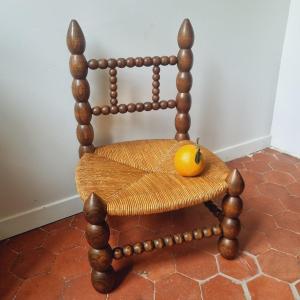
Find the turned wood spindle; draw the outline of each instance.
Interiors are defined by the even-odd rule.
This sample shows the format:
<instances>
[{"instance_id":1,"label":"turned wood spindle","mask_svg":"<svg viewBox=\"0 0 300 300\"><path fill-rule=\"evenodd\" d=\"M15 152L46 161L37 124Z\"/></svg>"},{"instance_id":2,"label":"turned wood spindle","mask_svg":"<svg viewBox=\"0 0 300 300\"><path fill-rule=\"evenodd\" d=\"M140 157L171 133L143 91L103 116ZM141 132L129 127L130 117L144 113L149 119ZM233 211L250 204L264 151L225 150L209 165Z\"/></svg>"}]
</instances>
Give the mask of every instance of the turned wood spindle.
<instances>
[{"instance_id":1,"label":"turned wood spindle","mask_svg":"<svg viewBox=\"0 0 300 300\"><path fill-rule=\"evenodd\" d=\"M76 101L74 109L76 119L78 123L76 132L77 134L77 138L80 144L79 151L80 158L85 153L94 152L95 148L93 144L94 134L93 128L90 123L92 116L92 110L88 101L90 94L90 89L89 84L86 78L88 71L88 64L84 55L85 45L85 39L82 31L76 20L72 20L70 23L67 34L67 45L71 54L69 63L70 71L73 77L72 88L72 93L75 100Z\"/></svg>"},{"instance_id":2,"label":"turned wood spindle","mask_svg":"<svg viewBox=\"0 0 300 300\"><path fill-rule=\"evenodd\" d=\"M222 206L224 217L221 223L222 235L219 240L218 245L219 250L221 254L224 258L231 259L235 258L238 254L239 249L239 245L237 237L240 231L241 227L240 220L238 218L242 211L243 205L242 199L238 196L243 192L244 188L244 182L242 177L238 170L234 169L229 175L227 179L228 189L227 194L224 198L222 202Z\"/></svg>"},{"instance_id":3,"label":"turned wood spindle","mask_svg":"<svg viewBox=\"0 0 300 300\"><path fill-rule=\"evenodd\" d=\"M89 249L88 256L90 264L92 268L91 278L94 288L101 293L107 293L113 290L115 282L116 274L111 265L113 257L116 255L116 250L113 251L108 243L110 234L109 227L105 220L107 212L105 203L93 192L84 204L84 214L87 221L88 222L86 230L86 238L91 248Z\"/></svg>"},{"instance_id":4,"label":"turned wood spindle","mask_svg":"<svg viewBox=\"0 0 300 300\"><path fill-rule=\"evenodd\" d=\"M110 102L112 106L112 107L116 107L118 103L117 96L118 96L117 89L117 71L115 67L110 69L109 68L110 82ZM119 110L115 109L111 111L114 114L118 112L118 111ZM114 66L118 63L117 62L116 59L115 62L115 64L110 64ZM110 61L112 61L111 59Z\"/></svg>"},{"instance_id":5,"label":"turned wood spindle","mask_svg":"<svg viewBox=\"0 0 300 300\"><path fill-rule=\"evenodd\" d=\"M191 105L191 99L190 90L192 86L192 76L190 72L193 64L193 54L191 49L193 45L194 41L194 34L192 26L189 20L185 19L182 24L179 30L178 35L178 44L180 49L177 56L177 66L179 71L176 78L176 84L178 92L177 94L176 101L177 112L175 120L175 125L177 132L175 136L175 140L188 140L189 136L188 131L190 127L190 119L189 112Z\"/></svg>"},{"instance_id":6,"label":"turned wood spindle","mask_svg":"<svg viewBox=\"0 0 300 300\"><path fill-rule=\"evenodd\" d=\"M153 73L152 80L153 78L152 87L152 98L153 102L158 102L160 98L159 96L160 90L159 88L160 84L159 80L160 78L160 68L157 64L159 63L157 61L156 63L153 67ZM159 57L155 57L153 58L157 58ZM154 62L154 59L153 60Z\"/></svg>"}]
</instances>

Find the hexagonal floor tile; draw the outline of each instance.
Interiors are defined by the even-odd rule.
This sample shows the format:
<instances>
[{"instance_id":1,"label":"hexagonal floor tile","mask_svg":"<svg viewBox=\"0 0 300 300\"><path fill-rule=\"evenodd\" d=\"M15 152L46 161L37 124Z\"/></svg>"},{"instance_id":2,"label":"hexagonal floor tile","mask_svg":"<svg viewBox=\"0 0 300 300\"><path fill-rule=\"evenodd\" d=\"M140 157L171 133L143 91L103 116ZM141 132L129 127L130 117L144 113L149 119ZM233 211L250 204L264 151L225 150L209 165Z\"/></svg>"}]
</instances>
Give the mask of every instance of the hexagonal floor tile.
<instances>
[{"instance_id":1,"label":"hexagonal floor tile","mask_svg":"<svg viewBox=\"0 0 300 300\"><path fill-rule=\"evenodd\" d=\"M300 233L300 213L297 213L289 211L285 211L279 214L274 217L276 222L278 225L278 226L295 232Z\"/></svg>"},{"instance_id":2,"label":"hexagonal floor tile","mask_svg":"<svg viewBox=\"0 0 300 300\"><path fill-rule=\"evenodd\" d=\"M133 228L139 225L139 216L109 216L108 219L108 223L110 227L119 231L125 231Z\"/></svg>"},{"instance_id":3,"label":"hexagonal floor tile","mask_svg":"<svg viewBox=\"0 0 300 300\"><path fill-rule=\"evenodd\" d=\"M119 299L134 300L138 299L145 300L152 300L154 296L154 285L151 281L133 273L129 273L125 278L123 282L122 281L119 287L118 287L110 294L109 295L108 299L111 300L121 300Z\"/></svg>"},{"instance_id":4,"label":"hexagonal floor tile","mask_svg":"<svg viewBox=\"0 0 300 300\"><path fill-rule=\"evenodd\" d=\"M90 273L90 268L88 260L87 251L84 247L76 247L74 248L65 250L60 253L57 257L53 265L51 273L64 280L68 280L72 278L77 277L84 274Z\"/></svg>"},{"instance_id":5,"label":"hexagonal floor tile","mask_svg":"<svg viewBox=\"0 0 300 300\"><path fill-rule=\"evenodd\" d=\"M167 231L173 224L173 215L170 211L166 213L155 214L140 216L140 226L147 228L149 230L157 232L161 232L162 228L167 228Z\"/></svg>"},{"instance_id":6,"label":"hexagonal floor tile","mask_svg":"<svg viewBox=\"0 0 300 300\"><path fill-rule=\"evenodd\" d=\"M12 272L19 277L24 279L35 276L41 274L45 274L50 271L56 256L46 249L42 248L36 248L38 249L28 250L20 254L13 265L11 269Z\"/></svg>"},{"instance_id":7,"label":"hexagonal floor tile","mask_svg":"<svg viewBox=\"0 0 300 300\"><path fill-rule=\"evenodd\" d=\"M290 287L285 283L269 277L264 276L260 276L252 280L247 283L249 291L253 300L267 299L278 300L293 300L294 298L291 291Z\"/></svg>"},{"instance_id":8,"label":"hexagonal floor tile","mask_svg":"<svg viewBox=\"0 0 300 300\"><path fill-rule=\"evenodd\" d=\"M73 219L70 224L72 227L85 231L87 224L87 222L85 218L83 213L78 213L80 214L75 215Z\"/></svg>"},{"instance_id":9,"label":"hexagonal floor tile","mask_svg":"<svg viewBox=\"0 0 300 300\"><path fill-rule=\"evenodd\" d=\"M287 189L291 195L298 197L300 197L300 183L298 180L297 182L287 185Z\"/></svg>"},{"instance_id":10,"label":"hexagonal floor tile","mask_svg":"<svg viewBox=\"0 0 300 300\"><path fill-rule=\"evenodd\" d=\"M193 300L197 300L201 299L201 294L199 284L195 281L180 274L173 274L166 278L157 282L155 286L155 299L158 300L174 299L179 300L187 300L185 299Z\"/></svg>"},{"instance_id":11,"label":"hexagonal floor tile","mask_svg":"<svg viewBox=\"0 0 300 300\"><path fill-rule=\"evenodd\" d=\"M279 279L292 283L300 278L300 259L290 255L271 249L267 252L258 256L258 260L263 272L272 276Z\"/></svg>"},{"instance_id":12,"label":"hexagonal floor tile","mask_svg":"<svg viewBox=\"0 0 300 300\"><path fill-rule=\"evenodd\" d=\"M245 299L242 287L239 285L234 283L228 279L223 277L223 276L218 275L207 282L201 285L202 292L203 298L205 300L214 299L231 300L235 299L233 300Z\"/></svg>"},{"instance_id":13,"label":"hexagonal floor tile","mask_svg":"<svg viewBox=\"0 0 300 300\"><path fill-rule=\"evenodd\" d=\"M256 172L260 173L264 173L270 171L271 169L267 162L263 161L256 161L252 160L254 161L246 162L245 165L247 169L247 170Z\"/></svg>"},{"instance_id":14,"label":"hexagonal floor tile","mask_svg":"<svg viewBox=\"0 0 300 300\"><path fill-rule=\"evenodd\" d=\"M285 197L289 195L289 193L285 187L272 183L263 183L259 185L258 184L258 189L261 194L262 195L263 195L270 198L281 199L279 198Z\"/></svg>"},{"instance_id":15,"label":"hexagonal floor tile","mask_svg":"<svg viewBox=\"0 0 300 300\"><path fill-rule=\"evenodd\" d=\"M215 257L205 252L192 248L189 244L184 244L177 247L175 252L176 262L176 270L181 273L191 278L204 280L205 279L212 276L217 273L217 269Z\"/></svg>"},{"instance_id":16,"label":"hexagonal floor tile","mask_svg":"<svg viewBox=\"0 0 300 300\"><path fill-rule=\"evenodd\" d=\"M139 227L134 227L134 228L124 231L121 232L119 238L119 243L120 245L133 244L137 242L140 242L157 237L157 234L145 228Z\"/></svg>"},{"instance_id":17,"label":"hexagonal floor tile","mask_svg":"<svg viewBox=\"0 0 300 300\"><path fill-rule=\"evenodd\" d=\"M48 237L44 244L44 247L51 251L55 254L58 254L62 251L78 246L82 243L84 234L83 231L79 230L75 228L70 227L68 228L64 228L60 230L57 230L50 232Z\"/></svg>"},{"instance_id":18,"label":"hexagonal floor tile","mask_svg":"<svg viewBox=\"0 0 300 300\"><path fill-rule=\"evenodd\" d=\"M250 256L244 253L241 253L236 259L232 260L228 260L224 258L220 255L219 254L217 258L221 272L236 279L243 280L243 279L247 279L252 277L258 273L258 268L254 259Z\"/></svg>"},{"instance_id":19,"label":"hexagonal floor tile","mask_svg":"<svg viewBox=\"0 0 300 300\"><path fill-rule=\"evenodd\" d=\"M292 176L285 172L274 170L272 170L264 175L264 177L267 182L276 184L280 185L285 186L294 182L295 182L294 178Z\"/></svg>"},{"instance_id":20,"label":"hexagonal floor tile","mask_svg":"<svg viewBox=\"0 0 300 300\"><path fill-rule=\"evenodd\" d=\"M40 247L44 242L48 234L44 231L38 228L24 233L16 236L10 239L9 240L7 244L10 248L18 252L19 252Z\"/></svg>"},{"instance_id":21,"label":"hexagonal floor tile","mask_svg":"<svg viewBox=\"0 0 300 300\"><path fill-rule=\"evenodd\" d=\"M270 162L270 167L271 165L272 169L289 173L295 171L296 169L296 165L295 167L294 163L284 160L281 159L281 160Z\"/></svg>"},{"instance_id":22,"label":"hexagonal floor tile","mask_svg":"<svg viewBox=\"0 0 300 300\"><path fill-rule=\"evenodd\" d=\"M69 281L65 283L65 287L63 293L63 299L66 300L80 300L84 299L93 300L104 300L107 298L106 294L102 294L96 291L93 287L91 283L91 278L90 274L86 274L86 275L81 276Z\"/></svg>"},{"instance_id":23,"label":"hexagonal floor tile","mask_svg":"<svg viewBox=\"0 0 300 300\"><path fill-rule=\"evenodd\" d=\"M264 232L254 231L249 231L243 228L242 229L239 237L240 243L240 248L241 250L245 250L249 252L254 255L257 255L265 252L269 250L271 246L265 233Z\"/></svg>"},{"instance_id":24,"label":"hexagonal floor tile","mask_svg":"<svg viewBox=\"0 0 300 300\"><path fill-rule=\"evenodd\" d=\"M24 300L22 299L30 300L34 300L39 299L48 300L61 299L62 295L62 292L64 284L62 280L60 280L56 277L50 274L46 274L48 275L43 275L34 277L29 279L24 282L18 291L16 297L17 300Z\"/></svg>"},{"instance_id":25,"label":"hexagonal floor tile","mask_svg":"<svg viewBox=\"0 0 300 300\"><path fill-rule=\"evenodd\" d=\"M271 230L267 232L267 237L269 242L274 249L291 254L295 256L300 255L300 235L284 229L279 228L275 230Z\"/></svg>"},{"instance_id":26,"label":"hexagonal floor tile","mask_svg":"<svg viewBox=\"0 0 300 300\"><path fill-rule=\"evenodd\" d=\"M278 160L275 154L276 153L271 153L263 150L263 151L258 152L253 155L253 160L256 161L262 161L267 162L267 163L272 161L276 161Z\"/></svg>"},{"instance_id":27,"label":"hexagonal floor tile","mask_svg":"<svg viewBox=\"0 0 300 300\"><path fill-rule=\"evenodd\" d=\"M244 212L240 217L242 225L248 230L253 232L258 231L264 232L267 233L268 231L278 227L275 222L272 216L267 215L264 213L254 210L249 210L251 211Z\"/></svg>"},{"instance_id":28,"label":"hexagonal floor tile","mask_svg":"<svg viewBox=\"0 0 300 300\"><path fill-rule=\"evenodd\" d=\"M18 278L14 275L9 272L2 270L0 270L0 299L5 300L9 300L14 299L14 297L18 289L22 282L22 280Z\"/></svg>"},{"instance_id":29,"label":"hexagonal floor tile","mask_svg":"<svg viewBox=\"0 0 300 300\"><path fill-rule=\"evenodd\" d=\"M175 271L175 259L172 253L168 247L164 249L155 251L149 253L145 253L141 255L135 257L133 267L134 272L138 273L138 274L150 279L150 280L155 281L162 279L174 273Z\"/></svg>"},{"instance_id":30,"label":"hexagonal floor tile","mask_svg":"<svg viewBox=\"0 0 300 300\"><path fill-rule=\"evenodd\" d=\"M283 211L285 209L284 208L279 199L272 198L266 197L262 195L260 195L255 197L251 197L246 201L244 201L245 207L250 209L251 208L259 212L262 212L266 214L274 215L279 213Z\"/></svg>"},{"instance_id":31,"label":"hexagonal floor tile","mask_svg":"<svg viewBox=\"0 0 300 300\"><path fill-rule=\"evenodd\" d=\"M70 216L70 217L65 218L51 223L43 226L41 228L46 231L49 232L63 229L68 228L69 228L71 223L74 218L74 216Z\"/></svg>"},{"instance_id":32,"label":"hexagonal floor tile","mask_svg":"<svg viewBox=\"0 0 300 300\"><path fill-rule=\"evenodd\" d=\"M6 241L2 241L1 243L0 241L0 261L1 271L8 271L11 267L13 263L16 259L18 255L15 251L10 249L7 245L7 243Z\"/></svg>"},{"instance_id":33,"label":"hexagonal floor tile","mask_svg":"<svg viewBox=\"0 0 300 300\"><path fill-rule=\"evenodd\" d=\"M299 213L300 213L300 197L297 197L288 195L288 196L279 199L285 208L291 211L293 211Z\"/></svg>"}]
</instances>

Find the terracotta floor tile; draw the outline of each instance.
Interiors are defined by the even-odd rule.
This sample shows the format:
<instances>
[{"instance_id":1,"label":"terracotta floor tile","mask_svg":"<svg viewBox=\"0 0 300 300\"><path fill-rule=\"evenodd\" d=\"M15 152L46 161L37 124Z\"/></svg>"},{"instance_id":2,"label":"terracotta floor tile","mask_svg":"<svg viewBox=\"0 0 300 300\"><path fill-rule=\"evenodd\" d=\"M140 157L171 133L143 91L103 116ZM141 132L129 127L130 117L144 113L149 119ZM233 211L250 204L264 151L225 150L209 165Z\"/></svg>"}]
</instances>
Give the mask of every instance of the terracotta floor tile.
<instances>
[{"instance_id":1,"label":"terracotta floor tile","mask_svg":"<svg viewBox=\"0 0 300 300\"><path fill-rule=\"evenodd\" d=\"M29 279L24 282L20 288L17 293L16 300L35 300L39 299L48 300L56 300L61 299L62 295L63 285L63 281L59 279L52 275L48 274L48 275L37 276Z\"/></svg>"},{"instance_id":2,"label":"terracotta floor tile","mask_svg":"<svg viewBox=\"0 0 300 300\"><path fill-rule=\"evenodd\" d=\"M24 233L16 236L10 239L7 244L10 248L18 252L19 252L40 247L42 245L46 238L48 234L44 231L38 228Z\"/></svg>"},{"instance_id":3,"label":"terracotta floor tile","mask_svg":"<svg viewBox=\"0 0 300 300\"><path fill-rule=\"evenodd\" d=\"M55 257L51 252L43 248L36 248L38 249L28 250L20 254L11 268L11 272L17 276L24 279L35 276L41 274L46 274L51 270Z\"/></svg>"},{"instance_id":4,"label":"terracotta floor tile","mask_svg":"<svg viewBox=\"0 0 300 300\"><path fill-rule=\"evenodd\" d=\"M207 253L191 247L187 244L186 244L176 247L175 258L176 256L176 270L181 273L191 278L203 280L207 278L212 276L217 273L217 269L216 262L215 258L211 255Z\"/></svg>"},{"instance_id":5,"label":"terracotta floor tile","mask_svg":"<svg viewBox=\"0 0 300 300\"><path fill-rule=\"evenodd\" d=\"M281 227L295 232L300 233L300 213L297 213L289 211L285 211L281 213L275 216L274 215L275 220L279 227Z\"/></svg>"},{"instance_id":6,"label":"terracotta floor tile","mask_svg":"<svg viewBox=\"0 0 300 300\"><path fill-rule=\"evenodd\" d=\"M120 284L120 286L111 293L108 298L110 300L138 300L136 299L143 300L152 300L154 295L154 285L151 281L133 273L130 273L130 274L126 276L124 281Z\"/></svg>"},{"instance_id":7,"label":"terracotta floor tile","mask_svg":"<svg viewBox=\"0 0 300 300\"><path fill-rule=\"evenodd\" d=\"M155 238L158 236L155 233L145 228L140 227L137 227L124 231L120 233L119 242L120 245L123 246L127 244L133 244L137 242L141 242L146 240Z\"/></svg>"},{"instance_id":8,"label":"terracotta floor tile","mask_svg":"<svg viewBox=\"0 0 300 300\"><path fill-rule=\"evenodd\" d=\"M154 214L142 216L140 216L140 226L144 227L152 231L159 232L161 232L161 229L164 228L169 228L172 226L173 222L173 214L171 213L163 213L159 214Z\"/></svg>"},{"instance_id":9,"label":"terracotta floor tile","mask_svg":"<svg viewBox=\"0 0 300 300\"><path fill-rule=\"evenodd\" d=\"M52 223L46 225L41 227L44 230L48 232L54 231L55 230L59 230L67 228L69 228L72 221L74 217L75 216L71 216L66 218L65 218Z\"/></svg>"},{"instance_id":10,"label":"terracotta floor tile","mask_svg":"<svg viewBox=\"0 0 300 300\"><path fill-rule=\"evenodd\" d=\"M280 161L286 162L294 164L298 163L300 160L300 159L285 153L281 152L277 152L276 155Z\"/></svg>"},{"instance_id":11,"label":"terracotta floor tile","mask_svg":"<svg viewBox=\"0 0 300 300\"><path fill-rule=\"evenodd\" d=\"M59 254L56 259L53 265L51 273L55 275L55 276L64 280L68 280L72 278L80 276L85 274L90 273L90 268L88 260L88 254L86 249L82 247L76 247L64 251Z\"/></svg>"},{"instance_id":12,"label":"terracotta floor tile","mask_svg":"<svg viewBox=\"0 0 300 300\"><path fill-rule=\"evenodd\" d=\"M47 239L44 244L44 247L51 251L55 254L59 254L62 251L68 249L73 248L82 244L83 240L84 233L80 230L73 228L69 227L71 228L64 228L60 230L51 231Z\"/></svg>"},{"instance_id":13,"label":"terracotta floor tile","mask_svg":"<svg viewBox=\"0 0 300 300\"><path fill-rule=\"evenodd\" d=\"M275 170L274 170L265 174L264 177L267 182L285 186L294 182L295 182L294 178L290 175L288 173Z\"/></svg>"},{"instance_id":14,"label":"terracotta floor tile","mask_svg":"<svg viewBox=\"0 0 300 300\"><path fill-rule=\"evenodd\" d=\"M249 231L245 229L242 229L240 234L239 236L240 246L241 250L244 250L250 252L251 254L256 255L263 253L269 250L271 246L265 233L264 232L254 231Z\"/></svg>"},{"instance_id":15,"label":"terracotta floor tile","mask_svg":"<svg viewBox=\"0 0 300 300\"><path fill-rule=\"evenodd\" d=\"M241 286L232 282L228 279L223 277L223 276L218 275L201 286L203 298L205 300L216 299L229 300L233 300L245 299L244 296L243 290Z\"/></svg>"},{"instance_id":16,"label":"terracotta floor tile","mask_svg":"<svg viewBox=\"0 0 300 300\"><path fill-rule=\"evenodd\" d=\"M231 169L238 169L239 171L245 168L244 164L238 159L234 160L231 161L227 162L226 161L226 165Z\"/></svg>"},{"instance_id":17,"label":"terracotta floor tile","mask_svg":"<svg viewBox=\"0 0 300 300\"><path fill-rule=\"evenodd\" d=\"M266 197L262 195L259 195L259 196L248 198L247 201L244 201L244 205L245 209L250 208L251 208L257 211L266 213L267 214L274 215L279 213L285 210L279 199Z\"/></svg>"},{"instance_id":18,"label":"terracotta floor tile","mask_svg":"<svg viewBox=\"0 0 300 300\"><path fill-rule=\"evenodd\" d=\"M190 247L197 249L201 251L206 252L212 254L219 254L217 246L218 241L218 237L211 237L209 238L204 238L200 240L196 240L190 243Z\"/></svg>"},{"instance_id":19,"label":"terracotta floor tile","mask_svg":"<svg viewBox=\"0 0 300 300\"><path fill-rule=\"evenodd\" d=\"M263 152L269 154L275 155L276 157L276 155L278 152L278 151L269 147L268 147L264 149L263 148Z\"/></svg>"},{"instance_id":20,"label":"terracotta floor tile","mask_svg":"<svg viewBox=\"0 0 300 300\"><path fill-rule=\"evenodd\" d=\"M261 151L262 152L258 152L253 155L253 160L256 161L263 161L268 163L269 162L273 161L277 161L278 159L274 153L272 153Z\"/></svg>"},{"instance_id":21,"label":"terracotta floor tile","mask_svg":"<svg viewBox=\"0 0 300 300\"><path fill-rule=\"evenodd\" d=\"M156 283L155 290L155 299L158 300L176 299L177 300L201 300L201 294L199 284L195 281L180 274L174 274Z\"/></svg>"},{"instance_id":22,"label":"terracotta floor tile","mask_svg":"<svg viewBox=\"0 0 300 300\"><path fill-rule=\"evenodd\" d=\"M246 162L245 165L248 171L252 171L260 173L264 173L271 170L271 169L267 162L263 161L249 161L251 162Z\"/></svg>"},{"instance_id":23,"label":"terracotta floor tile","mask_svg":"<svg viewBox=\"0 0 300 300\"><path fill-rule=\"evenodd\" d=\"M267 252L258 256L258 260L263 272L270 275L274 277L291 283L299 279L300 279L300 259L290 255L271 249Z\"/></svg>"},{"instance_id":24,"label":"terracotta floor tile","mask_svg":"<svg viewBox=\"0 0 300 300\"><path fill-rule=\"evenodd\" d=\"M71 224L71 226L84 231L86 230L87 222L85 219L84 214L82 213L75 215L73 219L70 224Z\"/></svg>"},{"instance_id":25,"label":"terracotta floor tile","mask_svg":"<svg viewBox=\"0 0 300 300\"><path fill-rule=\"evenodd\" d=\"M247 170L241 170L240 172L246 184L247 185L254 186L263 183L265 181L264 178L263 174L262 174L255 172Z\"/></svg>"},{"instance_id":26,"label":"terracotta floor tile","mask_svg":"<svg viewBox=\"0 0 300 300\"><path fill-rule=\"evenodd\" d=\"M280 201L286 209L299 213L300 213L300 197L290 196L291 195L284 197L280 199Z\"/></svg>"},{"instance_id":27,"label":"terracotta floor tile","mask_svg":"<svg viewBox=\"0 0 300 300\"><path fill-rule=\"evenodd\" d=\"M240 216L242 226L248 230L253 232L256 231L261 231L266 233L270 230L277 228L277 226L273 217L265 214L261 212L254 210L250 210L245 212Z\"/></svg>"},{"instance_id":28,"label":"terracotta floor tile","mask_svg":"<svg viewBox=\"0 0 300 300\"><path fill-rule=\"evenodd\" d=\"M78 277L65 283L65 287L63 293L63 299L66 300L105 300L106 298L106 294L102 294L97 292L93 287L91 283L91 278L90 274L87 274L80 277Z\"/></svg>"},{"instance_id":29,"label":"terracotta floor tile","mask_svg":"<svg viewBox=\"0 0 300 300\"><path fill-rule=\"evenodd\" d=\"M261 194L262 195L266 196L266 197L278 199L285 197L289 195L289 193L285 187L277 185L278 184L268 183L263 183L259 185L258 184L258 189Z\"/></svg>"},{"instance_id":30,"label":"terracotta floor tile","mask_svg":"<svg viewBox=\"0 0 300 300\"><path fill-rule=\"evenodd\" d=\"M264 276L261 276L254 279L247 283L250 294L251 294L252 300L265 300L269 299L276 300L293 300L294 298L291 291L289 287L286 283L279 281L275 279Z\"/></svg>"},{"instance_id":31,"label":"terracotta floor tile","mask_svg":"<svg viewBox=\"0 0 300 300\"><path fill-rule=\"evenodd\" d=\"M299 182L300 180L300 168L298 168L294 171L291 171L289 174L296 180Z\"/></svg>"},{"instance_id":32,"label":"terracotta floor tile","mask_svg":"<svg viewBox=\"0 0 300 300\"><path fill-rule=\"evenodd\" d=\"M150 279L150 280L155 281L162 279L174 273L175 271L175 259L172 253L169 248L165 248L165 249L154 251L150 253L145 253L136 257L134 261L133 270L140 275Z\"/></svg>"},{"instance_id":33,"label":"terracotta floor tile","mask_svg":"<svg viewBox=\"0 0 300 300\"><path fill-rule=\"evenodd\" d=\"M291 254L295 256L300 255L300 235L284 229L279 228L275 230L271 230L266 233L267 235L268 240L271 245L271 247L279 251L285 252Z\"/></svg>"},{"instance_id":34,"label":"terracotta floor tile","mask_svg":"<svg viewBox=\"0 0 300 300\"><path fill-rule=\"evenodd\" d=\"M287 189L291 195L298 197L300 197L300 181L298 181L296 182L291 184L287 186Z\"/></svg>"},{"instance_id":35,"label":"terracotta floor tile","mask_svg":"<svg viewBox=\"0 0 300 300\"><path fill-rule=\"evenodd\" d=\"M284 160L281 159L281 160L270 162L270 167L271 165L272 169L285 172L292 172L296 170L296 166L292 162L288 162Z\"/></svg>"},{"instance_id":36,"label":"terracotta floor tile","mask_svg":"<svg viewBox=\"0 0 300 300\"><path fill-rule=\"evenodd\" d=\"M15 251L10 249L7 245L7 243L8 242L4 241L0 243L0 265L1 271L8 271L11 267L13 263L16 259L18 255Z\"/></svg>"},{"instance_id":37,"label":"terracotta floor tile","mask_svg":"<svg viewBox=\"0 0 300 300\"><path fill-rule=\"evenodd\" d=\"M234 260L228 260L224 258L220 255L217 257L221 272L234 278L241 280L250 278L257 274L258 270L257 266L253 258L246 254L242 253Z\"/></svg>"},{"instance_id":38,"label":"terracotta floor tile","mask_svg":"<svg viewBox=\"0 0 300 300\"><path fill-rule=\"evenodd\" d=\"M22 282L22 280L18 278L14 275L6 271L2 270L0 270L0 299L3 300L9 300L13 299L18 289Z\"/></svg>"},{"instance_id":39,"label":"terracotta floor tile","mask_svg":"<svg viewBox=\"0 0 300 300\"><path fill-rule=\"evenodd\" d=\"M108 219L108 223L110 226L110 227L119 231L125 231L133 228L139 225L139 216L127 216L123 217L117 216L109 216Z\"/></svg>"}]
</instances>

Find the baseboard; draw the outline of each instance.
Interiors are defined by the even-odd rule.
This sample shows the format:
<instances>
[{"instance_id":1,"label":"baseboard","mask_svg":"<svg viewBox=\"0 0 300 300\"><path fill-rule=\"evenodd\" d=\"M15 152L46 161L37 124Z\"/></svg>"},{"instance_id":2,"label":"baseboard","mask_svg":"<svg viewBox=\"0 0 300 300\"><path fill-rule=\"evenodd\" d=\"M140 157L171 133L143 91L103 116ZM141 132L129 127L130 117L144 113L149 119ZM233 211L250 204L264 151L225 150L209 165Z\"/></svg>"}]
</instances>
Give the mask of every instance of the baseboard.
<instances>
[{"instance_id":1,"label":"baseboard","mask_svg":"<svg viewBox=\"0 0 300 300\"><path fill-rule=\"evenodd\" d=\"M271 135L267 135L269 136L266 136L254 139L238 144L221 149L214 151L214 153L218 155L222 160L227 161L228 161L242 157L254 152L261 150L267 147L270 147L271 143Z\"/></svg>"},{"instance_id":2,"label":"baseboard","mask_svg":"<svg viewBox=\"0 0 300 300\"><path fill-rule=\"evenodd\" d=\"M39 207L20 213L8 217L0 220L0 240L7 238L50 223L69 216L73 215L82 211L82 204L78 195L74 195L74 196L57 201L50 204ZM213 152L225 161L229 161L233 159L238 158L263 149L270 146L271 136L265 136L228 147Z\"/></svg>"},{"instance_id":3,"label":"baseboard","mask_svg":"<svg viewBox=\"0 0 300 300\"><path fill-rule=\"evenodd\" d=\"M54 222L63 218L73 215L82 211L82 203L78 195L70 197L42 206L29 210L7 217L0 220L0 240L8 238L13 236L47 224Z\"/></svg>"}]
</instances>

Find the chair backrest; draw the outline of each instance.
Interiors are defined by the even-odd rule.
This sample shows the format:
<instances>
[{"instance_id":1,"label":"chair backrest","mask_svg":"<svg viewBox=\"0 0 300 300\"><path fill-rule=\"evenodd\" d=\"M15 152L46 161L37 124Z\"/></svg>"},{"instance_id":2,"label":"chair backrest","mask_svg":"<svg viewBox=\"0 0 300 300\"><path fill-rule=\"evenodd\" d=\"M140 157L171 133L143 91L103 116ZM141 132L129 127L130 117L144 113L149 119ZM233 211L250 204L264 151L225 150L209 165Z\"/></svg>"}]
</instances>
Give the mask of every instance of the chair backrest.
<instances>
[{"instance_id":1,"label":"chair backrest","mask_svg":"<svg viewBox=\"0 0 300 300\"><path fill-rule=\"evenodd\" d=\"M94 134L93 128L90 123L92 116L104 115L131 112L129 113L172 108L176 107L177 113L175 118L176 140L185 140L189 139L188 131L190 127L190 119L189 112L191 105L191 99L190 90L192 86L192 76L190 72L193 64L193 54L191 50L194 40L194 35L192 26L189 20L185 19L181 25L178 34L178 39L179 51L177 55L167 56L163 56L127 58L109 59L92 59L87 61L84 55L85 47L85 40L84 35L77 21L71 20L67 34L67 44L68 48L71 53L69 64L71 73L73 77L72 88L72 92L76 102L74 110L78 124L77 129L77 137L80 144L79 151L80 158L85 153L90 152L94 152L95 148L93 144ZM145 67L152 66L153 71L152 82L152 102L122 104L118 104L117 81L117 68ZM110 105L91 107L89 103L90 89L89 84L86 78L89 69L109 69L110 91ZM179 71L176 78L176 85L178 92L175 100L160 100L159 94L160 92L160 66L165 66L167 65L177 65Z\"/></svg>"}]
</instances>

